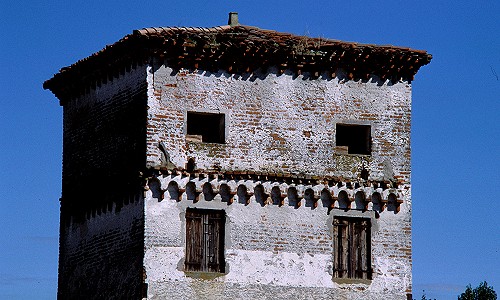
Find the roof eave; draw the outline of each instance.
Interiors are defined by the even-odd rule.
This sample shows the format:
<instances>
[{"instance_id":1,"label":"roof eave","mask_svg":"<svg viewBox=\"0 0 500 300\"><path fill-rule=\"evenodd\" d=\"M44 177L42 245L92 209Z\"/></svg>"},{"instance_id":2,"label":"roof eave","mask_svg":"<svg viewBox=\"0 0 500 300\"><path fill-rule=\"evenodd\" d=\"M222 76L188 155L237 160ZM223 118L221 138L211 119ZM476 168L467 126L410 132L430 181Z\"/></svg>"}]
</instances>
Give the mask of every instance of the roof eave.
<instances>
[{"instance_id":1,"label":"roof eave","mask_svg":"<svg viewBox=\"0 0 500 300\"><path fill-rule=\"evenodd\" d=\"M151 57L157 57L173 68L200 69L212 71L224 70L230 73L249 73L275 66L280 73L290 69L294 74L313 73L313 77L319 73L326 72L334 76L338 69L343 69L348 79L358 79L365 80L376 75L382 80L396 81L405 80L411 81L420 68L431 61L432 56L425 51L401 47L369 45L318 38L303 37L249 26L237 26L223 26L208 28L180 27L160 27L137 30L117 42L90 56L62 69L50 79L44 82L43 87L52 91L61 100L61 105L73 95L81 93L91 87L113 78L125 69L146 63Z\"/></svg>"}]
</instances>

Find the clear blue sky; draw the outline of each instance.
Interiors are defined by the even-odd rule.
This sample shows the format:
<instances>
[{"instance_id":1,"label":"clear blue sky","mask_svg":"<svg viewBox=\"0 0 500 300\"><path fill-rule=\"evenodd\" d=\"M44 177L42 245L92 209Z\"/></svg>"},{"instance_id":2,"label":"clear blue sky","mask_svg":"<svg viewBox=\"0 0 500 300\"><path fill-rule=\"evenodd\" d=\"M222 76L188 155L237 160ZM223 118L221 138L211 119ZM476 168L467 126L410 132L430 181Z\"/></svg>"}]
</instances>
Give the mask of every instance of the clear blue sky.
<instances>
[{"instance_id":1,"label":"clear blue sky","mask_svg":"<svg viewBox=\"0 0 500 300\"><path fill-rule=\"evenodd\" d=\"M83 58L139 28L155 26L213 26L226 24L228 11L239 11L241 23L281 31L365 43L390 44L428 50L434 57L431 64L422 68L413 83L412 157L413 209L414 297L419 299L424 288L428 297L453 300L470 283L475 286L485 279L500 293L500 228L499 224L500 182L500 125L500 0L481 1L337 1L143 1L18 1L0 2L0 299L54 299L56 294L57 274L59 200L61 187L62 111L56 98L48 91L42 90L42 83L63 67Z\"/></svg>"}]
</instances>

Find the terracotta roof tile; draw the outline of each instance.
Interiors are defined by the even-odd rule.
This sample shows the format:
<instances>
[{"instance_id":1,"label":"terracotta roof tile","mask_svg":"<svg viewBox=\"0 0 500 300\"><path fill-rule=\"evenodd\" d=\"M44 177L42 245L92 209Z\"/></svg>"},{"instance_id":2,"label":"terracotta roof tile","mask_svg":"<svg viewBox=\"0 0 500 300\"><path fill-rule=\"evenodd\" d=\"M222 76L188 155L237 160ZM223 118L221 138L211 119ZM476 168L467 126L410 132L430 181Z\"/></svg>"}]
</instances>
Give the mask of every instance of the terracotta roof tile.
<instances>
[{"instance_id":1,"label":"terracotta roof tile","mask_svg":"<svg viewBox=\"0 0 500 300\"><path fill-rule=\"evenodd\" d=\"M163 59L165 63L174 68L203 69L210 71L226 70L231 73L245 73L277 66L281 73L286 69L297 74L326 72L333 75L340 69L350 79L367 79L374 75L384 80L412 80L420 67L430 62L432 56L425 51L387 45L361 44L330 39L301 36L248 26L233 26L226 25L208 28L198 27L154 27L140 29L84 59L80 60L69 67L65 67L44 83L44 88L49 89L61 99L73 94L75 89L79 89L100 80L100 77L116 73L116 69L128 68L132 64L143 64L147 57L155 56Z\"/></svg>"}]
</instances>

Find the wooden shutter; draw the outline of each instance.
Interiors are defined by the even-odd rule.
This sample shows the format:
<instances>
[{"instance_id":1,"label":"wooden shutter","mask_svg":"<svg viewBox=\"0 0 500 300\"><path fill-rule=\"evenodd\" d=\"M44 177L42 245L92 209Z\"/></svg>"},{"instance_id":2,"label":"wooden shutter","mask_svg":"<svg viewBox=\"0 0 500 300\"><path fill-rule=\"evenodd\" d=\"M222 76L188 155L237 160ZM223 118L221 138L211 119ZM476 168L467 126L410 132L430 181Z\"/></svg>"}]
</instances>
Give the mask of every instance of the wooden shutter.
<instances>
[{"instance_id":1,"label":"wooden shutter","mask_svg":"<svg viewBox=\"0 0 500 300\"><path fill-rule=\"evenodd\" d=\"M224 272L224 243L225 215L224 211L187 209L186 214L186 255L185 259L186 271L217 272Z\"/></svg>"},{"instance_id":2,"label":"wooden shutter","mask_svg":"<svg viewBox=\"0 0 500 300\"><path fill-rule=\"evenodd\" d=\"M217 212L206 216L206 233L204 237L206 246L206 251L205 255L207 271L212 272L224 272L224 266L223 259L224 249L223 245L224 237L224 216L222 212Z\"/></svg>"},{"instance_id":3,"label":"wooden shutter","mask_svg":"<svg viewBox=\"0 0 500 300\"><path fill-rule=\"evenodd\" d=\"M202 241L203 234L202 233L203 215L196 211L188 210L186 212L186 248L185 261L186 271L198 271L202 269L203 248Z\"/></svg>"},{"instance_id":4,"label":"wooden shutter","mask_svg":"<svg viewBox=\"0 0 500 300\"><path fill-rule=\"evenodd\" d=\"M339 217L334 219L334 277L339 278L348 278L371 279L371 239L370 237L371 227L369 219L355 218Z\"/></svg>"},{"instance_id":5,"label":"wooden shutter","mask_svg":"<svg viewBox=\"0 0 500 300\"><path fill-rule=\"evenodd\" d=\"M349 230L348 222L345 220L336 218L334 221L334 256L335 264L334 262L335 272L335 277L340 278L348 278L348 256L349 252L348 241L348 228Z\"/></svg>"},{"instance_id":6,"label":"wooden shutter","mask_svg":"<svg viewBox=\"0 0 500 300\"><path fill-rule=\"evenodd\" d=\"M359 219L361 220L356 220L352 223L353 231L353 254L352 263L354 274L354 278L367 279L371 279L371 275L370 242L370 232L371 230L370 221L366 219Z\"/></svg>"}]
</instances>

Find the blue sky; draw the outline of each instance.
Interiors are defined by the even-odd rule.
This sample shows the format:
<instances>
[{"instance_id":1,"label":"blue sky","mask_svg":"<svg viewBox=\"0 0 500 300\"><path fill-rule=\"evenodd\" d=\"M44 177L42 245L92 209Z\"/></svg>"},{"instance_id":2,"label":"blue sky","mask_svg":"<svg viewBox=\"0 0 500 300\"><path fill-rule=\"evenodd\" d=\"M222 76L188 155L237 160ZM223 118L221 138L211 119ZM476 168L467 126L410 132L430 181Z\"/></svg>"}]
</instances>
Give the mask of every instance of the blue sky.
<instances>
[{"instance_id":1,"label":"blue sky","mask_svg":"<svg viewBox=\"0 0 500 300\"><path fill-rule=\"evenodd\" d=\"M500 226L497 208L500 192L500 132L498 123L500 108L500 0L478 1L337 1L190 1L26 1L20 0L0 3L0 299L54 299L56 294L57 274L59 200L61 187L62 111L56 98L48 91L42 90L42 83L61 68L83 58L139 28L155 26L214 26L226 24L228 11L239 11L240 23L291 33L366 43L389 44L426 50L434 56L433 61L421 69L413 83L412 153L414 298L419 299L424 288L428 297L440 299L455 299L468 283L476 286L485 279L500 293Z\"/></svg>"}]
</instances>

